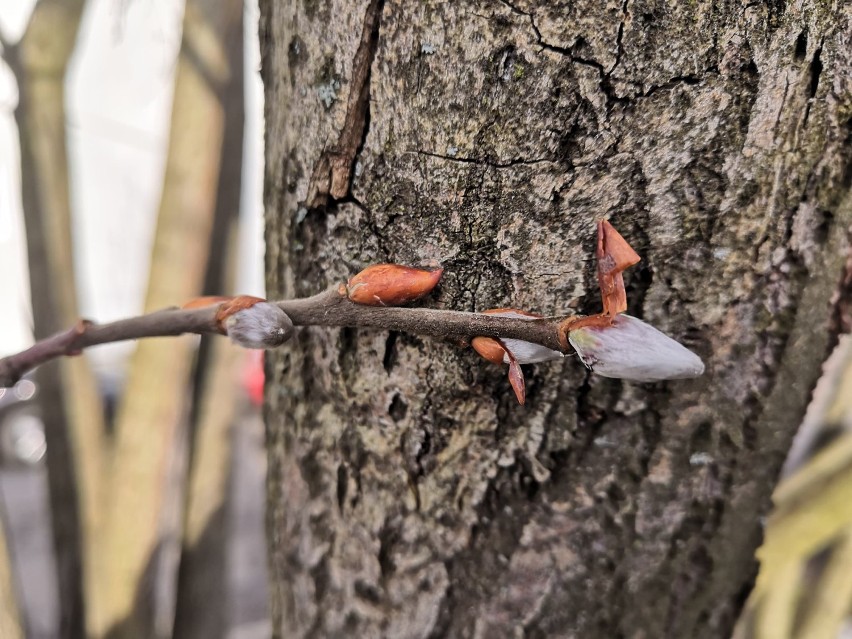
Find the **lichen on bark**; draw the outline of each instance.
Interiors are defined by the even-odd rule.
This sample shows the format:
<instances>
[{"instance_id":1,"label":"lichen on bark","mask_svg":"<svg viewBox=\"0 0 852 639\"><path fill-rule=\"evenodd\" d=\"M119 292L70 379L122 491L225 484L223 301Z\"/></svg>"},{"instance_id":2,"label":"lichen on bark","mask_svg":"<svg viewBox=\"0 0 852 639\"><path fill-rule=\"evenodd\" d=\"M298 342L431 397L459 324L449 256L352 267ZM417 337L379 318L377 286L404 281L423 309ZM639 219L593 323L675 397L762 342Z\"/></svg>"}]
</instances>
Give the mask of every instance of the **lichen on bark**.
<instances>
[{"instance_id":1,"label":"lichen on bark","mask_svg":"<svg viewBox=\"0 0 852 639\"><path fill-rule=\"evenodd\" d=\"M848 9L815 0L789 4L499 1L425 2L262 2L261 37L267 130L266 168L267 274L271 297L311 294L373 262L441 263L447 271L432 305L464 311L510 305L548 314L598 311L594 278L594 222L610 218L644 259L627 277L630 308L701 353L708 366L704 379L639 386L590 376L574 361L537 365L528 371L528 406L516 406L503 372L453 345L400 334L309 328L268 360L268 527L276 636L396 636L728 637L756 570L753 556L771 489L833 334L833 294L841 282L849 244L852 131L852 28ZM320 206L307 202L315 169L347 129L354 63L371 10L380 12L368 82L369 106L347 193ZM340 85L329 104L328 78Z\"/></svg>"}]
</instances>

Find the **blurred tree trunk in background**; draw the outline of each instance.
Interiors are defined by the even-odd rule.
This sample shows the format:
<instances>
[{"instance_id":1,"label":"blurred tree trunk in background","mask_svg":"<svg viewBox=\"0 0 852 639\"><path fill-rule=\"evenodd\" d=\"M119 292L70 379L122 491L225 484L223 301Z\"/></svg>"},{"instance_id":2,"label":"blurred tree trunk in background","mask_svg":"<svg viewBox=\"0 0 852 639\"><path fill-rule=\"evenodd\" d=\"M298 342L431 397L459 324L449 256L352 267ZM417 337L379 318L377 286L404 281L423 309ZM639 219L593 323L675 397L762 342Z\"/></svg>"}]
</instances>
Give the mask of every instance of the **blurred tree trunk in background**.
<instances>
[{"instance_id":1,"label":"blurred tree trunk in background","mask_svg":"<svg viewBox=\"0 0 852 639\"><path fill-rule=\"evenodd\" d=\"M20 97L15 113L20 140L22 195L26 231L35 338L41 338L74 324L79 319L72 253L71 214L66 143L65 80L67 65L75 45L85 0L38 0L21 41L3 53L16 77ZM84 357L44 366L37 374L42 398L50 398L40 403L48 447L47 461L52 523L57 564L60 613L59 637L83 637L85 624L84 589L89 590L90 564L84 572L84 555L89 561L94 555L85 545L96 540L93 532L97 526L97 492L103 433L103 409L94 379Z\"/></svg>"},{"instance_id":2,"label":"blurred tree trunk in background","mask_svg":"<svg viewBox=\"0 0 852 639\"><path fill-rule=\"evenodd\" d=\"M814 392L814 397L785 468L787 475L773 493L774 509L767 521L764 542L758 552L761 565L757 581L735 635L736 639L839 639L852 613L852 458L852 336L843 336L825 366L825 372ZM846 321L852 318L847 307Z\"/></svg>"},{"instance_id":3,"label":"blurred tree trunk in background","mask_svg":"<svg viewBox=\"0 0 852 639\"><path fill-rule=\"evenodd\" d=\"M0 552L0 636L4 639L23 639L24 635L21 623L21 615L18 608L18 595L12 567L12 563L7 544L5 528L3 523L6 519L5 513L0 512ZM2 511L2 504L0 504L0 511Z\"/></svg>"},{"instance_id":4,"label":"blurred tree trunk in background","mask_svg":"<svg viewBox=\"0 0 852 639\"><path fill-rule=\"evenodd\" d=\"M176 487L168 485L169 467L179 462L176 443L185 436L186 418L191 405L190 365L194 339L190 338L149 340L140 343L133 357L123 401L119 411L111 468L102 568L102 596L106 606L97 628L111 637L144 637L169 636L172 622L155 603L155 583L175 577L160 574L165 568L162 552L168 543L163 527L167 493ZM237 1L190 0L186 5L183 37L176 75L169 149L145 307L149 311L183 302L201 293L208 261L222 149L224 120L220 93L230 74L225 37L240 17L243 5Z\"/></svg>"},{"instance_id":5,"label":"blurred tree trunk in background","mask_svg":"<svg viewBox=\"0 0 852 639\"><path fill-rule=\"evenodd\" d=\"M191 421L192 441L184 535L180 566L174 637L181 639L215 639L228 633L228 579L226 568L228 527L225 520L232 456L232 431L240 389L239 376L245 361L245 351L218 337L203 338L197 361L195 411ZM215 217L204 293L217 294L233 291L233 277L237 262L236 240L241 197L245 108L244 85L244 29L242 3L233 3L231 19L223 34L230 73L220 92L225 118Z\"/></svg>"},{"instance_id":6,"label":"blurred tree trunk in background","mask_svg":"<svg viewBox=\"0 0 852 639\"><path fill-rule=\"evenodd\" d=\"M708 365L703 379L639 386L591 376L574 359L529 370L527 407L517 406L502 371L447 343L373 331L306 329L268 361L268 527L275 636L502 637L728 637L754 580L762 514L820 368L848 316L852 164L852 27L849 7L833 2L599 2L334 0L324 3L263 0L260 31L266 98L266 165L267 275L270 296L310 295L372 262L422 263L436 258L447 268L436 305L465 311L512 305L549 314L599 310L594 274L594 222L607 216L644 258L628 275L630 309L698 350Z\"/></svg>"},{"instance_id":7,"label":"blurred tree trunk in background","mask_svg":"<svg viewBox=\"0 0 852 639\"><path fill-rule=\"evenodd\" d=\"M212 343L207 363L208 373L202 391L198 421L192 448L192 460L186 510L186 526L183 537L174 637L178 639L215 639L228 636L228 580L226 569L228 528L226 518L226 502L230 480L232 428L235 418L239 387L238 379L245 352L230 342L219 339Z\"/></svg>"}]
</instances>

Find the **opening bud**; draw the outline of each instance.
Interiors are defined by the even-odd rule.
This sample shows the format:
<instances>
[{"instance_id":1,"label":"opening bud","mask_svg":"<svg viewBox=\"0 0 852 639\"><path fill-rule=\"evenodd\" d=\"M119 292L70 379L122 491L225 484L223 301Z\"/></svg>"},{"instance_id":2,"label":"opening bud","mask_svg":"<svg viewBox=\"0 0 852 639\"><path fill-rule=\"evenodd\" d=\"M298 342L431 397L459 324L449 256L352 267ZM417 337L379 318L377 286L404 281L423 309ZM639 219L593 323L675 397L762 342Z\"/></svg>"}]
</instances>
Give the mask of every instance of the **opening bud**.
<instances>
[{"instance_id":1,"label":"opening bud","mask_svg":"<svg viewBox=\"0 0 852 639\"><path fill-rule=\"evenodd\" d=\"M399 306L421 299L430 293L438 283L444 269L426 270L394 264L379 264L368 267L350 279L346 287L345 293L351 301L362 305L383 306Z\"/></svg>"},{"instance_id":2,"label":"opening bud","mask_svg":"<svg viewBox=\"0 0 852 639\"><path fill-rule=\"evenodd\" d=\"M472 340L471 345L484 359L497 364L506 364L510 363L509 357L506 353L506 349L510 350L520 364L530 364L558 359L563 357L562 353L547 348L541 345L516 339L497 339L486 337L477 337ZM507 308L484 310L484 314L528 320L540 320L542 316L517 309Z\"/></svg>"},{"instance_id":3,"label":"opening bud","mask_svg":"<svg viewBox=\"0 0 852 639\"><path fill-rule=\"evenodd\" d=\"M568 340L578 354L582 362L592 371L603 376L641 382L649 382L674 379L699 377L704 371L704 364L696 354L652 326L632 316L621 314L613 318L609 325L588 324L568 331Z\"/></svg>"},{"instance_id":4,"label":"opening bud","mask_svg":"<svg viewBox=\"0 0 852 639\"><path fill-rule=\"evenodd\" d=\"M259 302L251 306L237 311L227 316L222 323L226 333L233 342L245 348L260 349L271 349L279 346L288 340L293 334L293 323L284 311L277 306L268 302Z\"/></svg>"},{"instance_id":5,"label":"opening bud","mask_svg":"<svg viewBox=\"0 0 852 639\"><path fill-rule=\"evenodd\" d=\"M281 308L260 298L249 296L239 296L225 299L216 313L216 320L221 331L235 343L245 348L258 349L270 349L280 346L292 336L294 328L291 320Z\"/></svg>"},{"instance_id":6,"label":"opening bud","mask_svg":"<svg viewBox=\"0 0 852 639\"><path fill-rule=\"evenodd\" d=\"M509 380L518 401L522 406L525 402L525 379L520 364L541 362L561 358L563 354L540 345L516 339L499 339L487 337L476 337L471 341L471 345L477 353L485 359L496 364L509 364ZM482 313L487 314L529 320L541 319L541 316L517 309L490 309Z\"/></svg>"}]
</instances>

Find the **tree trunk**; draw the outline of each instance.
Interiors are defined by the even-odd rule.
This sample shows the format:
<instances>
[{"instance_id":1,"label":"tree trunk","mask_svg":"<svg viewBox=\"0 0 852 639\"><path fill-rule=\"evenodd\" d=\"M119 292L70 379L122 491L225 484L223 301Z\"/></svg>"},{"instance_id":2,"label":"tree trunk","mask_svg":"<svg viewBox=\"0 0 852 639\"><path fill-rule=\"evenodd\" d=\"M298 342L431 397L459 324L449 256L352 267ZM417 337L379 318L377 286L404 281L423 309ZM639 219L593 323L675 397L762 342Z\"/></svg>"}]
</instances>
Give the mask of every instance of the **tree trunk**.
<instances>
[{"instance_id":1,"label":"tree trunk","mask_svg":"<svg viewBox=\"0 0 852 639\"><path fill-rule=\"evenodd\" d=\"M21 621L21 615L19 610L17 581L13 572L13 564L6 538L6 524L8 520L4 504L0 501L0 635L6 639L23 639L24 633Z\"/></svg>"},{"instance_id":2,"label":"tree trunk","mask_svg":"<svg viewBox=\"0 0 852 639\"><path fill-rule=\"evenodd\" d=\"M191 442L184 525L173 636L177 639L217 639L228 635L227 549L228 529L226 517L232 458L232 431L239 395L238 372L245 360L245 351L226 341L211 336L201 342L196 363L193 405L190 427ZM236 250L235 228L240 209L245 109L243 61L244 54L243 15L239 3L233 3L226 29L221 36L228 58L229 76L219 92L224 114L222 156L210 245L211 249L203 292L214 295L231 293Z\"/></svg>"},{"instance_id":3,"label":"tree trunk","mask_svg":"<svg viewBox=\"0 0 852 639\"><path fill-rule=\"evenodd\" d=\"M599 311L593 259L595 220L608 217L644 258L627 276L630 309L701 353L708 370L699 380L639 386L589 375L574 358L529 369L527 406L517 406L502 370L448 343L375 331L307 329L268 361L269 531L275 636L502 637L728 637L753 581L761 517L821 364L848 319L849 241L852 218L852 28L849 9L814 0L786 3L465 1L452 3L387 0L282 3L262 1L261 40L266 97L267 281L271 297L313 294L372 262L442 263L446 271L435 305L462 311L511 306L547 313Z\"/></svg>"},{"instance_id":4,"label":"tree trunk","mask_svg":"<svg viewBox=\"0 0 852 639\"><path fill-rule=\"evenodd\" d=\"M37 340L68 327L79 319L73 257L71 208L66 140L65 80L68 63L74 48L86 1L38 0L19 44L4 47L4 54L16 78L19 96L15 116L20 141L22 201L26 230L34 335ZM47 460L52 530L56 559L60 614L58 637L84 637L86 620L85 595L94 593L93 569L95 532L99 519L97 502L103 440L103 404L86 357L49 364L36 373L42 398L51 398L39 403L48 447Z\"/></svg>"},{"instance_id":5,"label":"tree trunk","mask_svg":"<svg viewBox=\"0 0 852 639\"><path fill-rule=\"evenodd\" d=\"M144 340L134 353L117 421L104 528L101 581L104 603L97 633L115 639L171 636L174 613L172 592L157 585L177 582L177 571L171 560L180 533L174 495L183 482L183 472L174 472L185 464L181 443L186 437L186 419L191 395L192 357L196 342L191 338ZM220 171L224 128L223 89L231 74L226 38L241 20L242 4L236 0L192 0L186 3L181 50L177 61L169 146L145 304L146 312L181 304L201 294L207 268Z\"/></svg>"}]
</instances>

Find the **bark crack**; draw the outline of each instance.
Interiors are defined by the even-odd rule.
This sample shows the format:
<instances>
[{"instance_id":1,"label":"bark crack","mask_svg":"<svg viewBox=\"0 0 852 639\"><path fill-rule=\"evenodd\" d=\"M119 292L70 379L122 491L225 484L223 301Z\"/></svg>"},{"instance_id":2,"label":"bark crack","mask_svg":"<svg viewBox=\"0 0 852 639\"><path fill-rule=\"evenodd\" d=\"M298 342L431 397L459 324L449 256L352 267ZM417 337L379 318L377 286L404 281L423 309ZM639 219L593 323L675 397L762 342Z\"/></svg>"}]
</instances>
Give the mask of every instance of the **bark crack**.
<instances>
[{"instance_id":1,"label":"bark crack","mask_svg":"<svg viewBox=\"0 0 852 639\"><path fill-rule=\"evenodd\" d=\"M620 62L624 50L623 43L623 37L625 22L627 17L629 0L623 0L621 7L622 15L617 32L616 39L616 59L612 66L606 73L607 78L612 74Z\"/></svg>"},{"instance_id":2,"label":"bark crack","mask_svg":"<svg viewBox=\"0 0 852 639\"><path fill-rule=\"evenodd\" d=\"M387 238L378 225L371 209L352 193L350 188L347 193L340 199L335 200L335 204L350 204L361 211L364 215L364 221L376 239L376 244L379 252L383 254L386 261L390 261L390 252L387 245Z\"/></svg>"},{"instance_id":3,"label":"bark crack","mask_svg":"<svg viewBox=\"0 0 852 639\"><path fill-rule=\"evenodd\" d=\"M790 85L789 80L785 75L785 85L783 94L779 105L778 110L775 121L773 127L773 133L776 137L780 123L781 118L785 111L784 109L786 102Z\"/></svg>"},{"instance_id":4,"label":"bark crack","mask_svg":"<svg viewBox=\"0 0 852 639\"><path fill-rule=\"evenodd\" d=\"M809 83L808 92L809 98L805 106L803 121L803 127L807 126L811 108L819 85L820 78L823 68L821 60L821 56L824 38L820 42L812 58L808 68L809 78Z\"/></svg>"},{"instance_id":5,"label":"bark crack","mask_svg":"<svg viewBox=\"0 0 852 639\"><path fill-rule=\"evenodd\" d=\"M378 46L380 26L384 0L370 0L365 13L360 43L353 59L350 89L345 120L336 144L322 152L313 170L309 184L306 205L309 209L323 208L329 204L330 199L339 200L350 195L356 159L365 142L369 129L369 114L371 68Z\"/></svg>"},{"instance_id":6,"label":"bark crack","mask_svg":"<svg viewBox=\"0 0 852 639\"><path fill-rule=\"evenodd\" d=\"M503 4L509 8L512 12L527 17L536 39L536 44L545 50L551 51L560 55L567 57L574 63L592 67L600 72L603 77L609 73L604 70L603 65L594 60L586 59L575 55L571 48L567 48L552 44L545 41L542 34L535 21L534 15L530 12L526 12L516 7L506 0L498 0Z\"/></svg>"},{"instance_id":7,"label":"bark crack","mask_svg":"<svg viewBox=\"0 0 852 639\"><path fill-rule=\"evenodd\" d=\"M653 85L646 90L636 95L636 98L646 98L651 96L659 91L669 89L681 84L689 86L694 86L699 84L704 80L707 75L718 74L719 70L716 65L712 65L699 74L689 74L672 77L668 81L658 85Z\"/></svg>"},{"instance_id":8,"label":"bark crack","mask_svg":"<svg viewBox=\"0 0 852 639\"><path fill-rule=\"evenodd\" d=\"M550 158L537 158L533 159L519 158L514 158L505 162L494 161L487 158L478 158L460 157L422 150L417 150L412 152L424 156L431 157L448 161L486 166L494 168L509 168L521 165L534 165L544 163L555 163L557 160Z\"/></svg>"},{"instance_id":9,"label":"bark crack","mask_svg":"<svg viewBox=\"0 0 852 639\"><path fill-rule=\"evenodd\" d=\"M620 62L623 51L623 34L625 22L628 12L628 6L629 0L623 0L621 7L622 15L616 35L616 58L610 69L606 70L602 64L592 59L579 56L574 53L573 47L567 48L552 44L545 41L543 36L535 21L533 13L524 11L513 5L507 0L498 0L514 13L527 17L536 39L536 44L543 49L566 57L574 64L591 67L599 73L599 86L606 99L607 109L607 116L611 104L626 101L615 95L610 79L611 75Z\"/></svg>"},{"instance_id":10,"label":"bark crack","mask_svg":"<svg viewBox=\"0 0 852 639\"><path fill-rule=\"evenodd\" d=\"M623 0L621 7L622 14L616 36L616 57L611 67L607 69L598 61L578 55L574 51L575 45L567 48L552 44L545 41L532 13L524 11L516 7L507 0L498 0L514 13L524 16L528 19L535 36L536 44L543 49L568 58L573 64L584 66L594 69L599 74L599 86L606 99L607 111L608 116L612 104L629 102L627 98L616 95L611 79L612 74L621 62L624 52L623 40L625 23L629 12L628 6L630 0ZM707 68L701 73L676 76L661 85L654 85L645 90L638 91L633 99L646 98L661 90L672 88L681 83L690 86L700 84L708 74L719 74L718 66L714 64Z\"/></svg>"}]
</instances>

